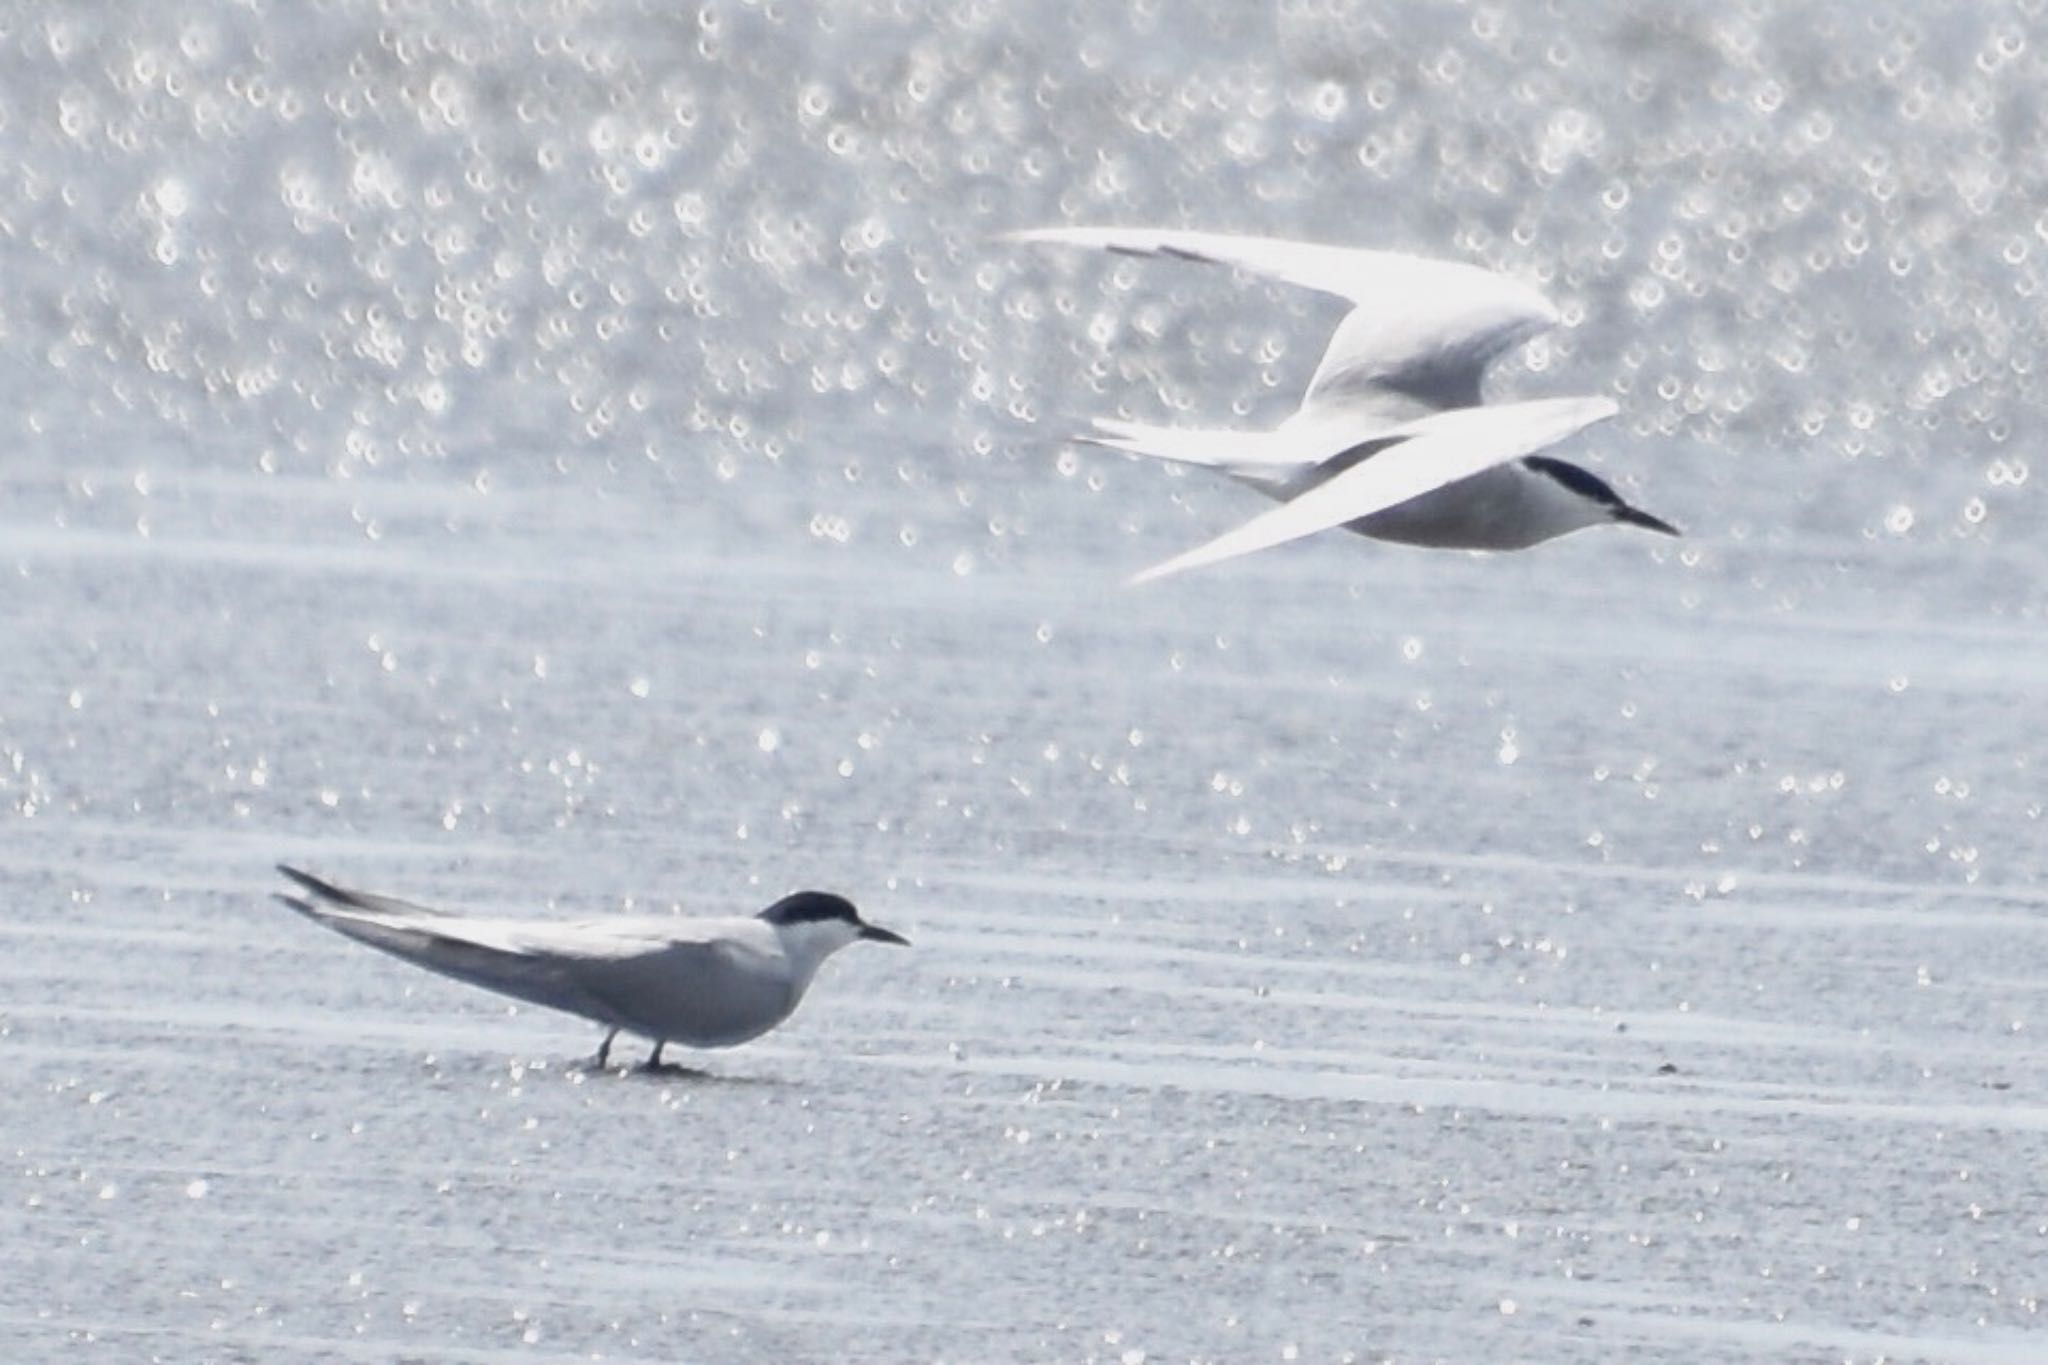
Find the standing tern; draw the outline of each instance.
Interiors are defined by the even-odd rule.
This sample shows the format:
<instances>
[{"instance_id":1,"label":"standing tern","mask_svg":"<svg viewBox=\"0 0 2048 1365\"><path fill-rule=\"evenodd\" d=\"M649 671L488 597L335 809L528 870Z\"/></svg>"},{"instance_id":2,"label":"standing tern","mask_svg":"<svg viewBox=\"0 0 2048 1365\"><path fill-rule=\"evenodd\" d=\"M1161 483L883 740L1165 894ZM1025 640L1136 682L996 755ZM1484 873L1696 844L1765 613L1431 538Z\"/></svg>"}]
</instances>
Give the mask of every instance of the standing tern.
<instances>
[{"instance_id":1,"label":"standing tern","mask_svg":"<svg viewBox=\"0 0 2048 1365\"><path fill-rule=\"evenodd\" d=\"M695 919L657 916L613 917L550 924L521 919L469 917L337 886L287 865L277 869L311 897L280 894L278 900L330 929L435 972L514 998L592 1019L608 1029L594 1060L599 1069L607 1065L611 1043L624 1030L655 1040L646 1067L659 1069L663 1047L670 1041L701 1048L729 1047L751 1040L785 1021L795 1009L825 958L858 939L908 946L901 934L862 921L852 903L836 895L808 890L788 896L754 916Z\"/></svg>"},{"instance_id":2,"label":"standing tern","mask_svg":"<svg viewBox=\"0 0 2048 1365\"><path fill-rule=\"evenodd\" d=\"M1676 536L1678 528L1628 503L1588 469L1538 453L1619 411L1612 399L1589 396L1482 405L1481 374L1495 357L1561 321L1554 307L1530 286L1470 265L1387 252L1192 231L1071 227L1009 233L1009 240L1102 249L1118 254L1219 264L1345 299L1354 306L1338 325L1296 413L1270 432L1169 428L1100 417L1083 442L1178 463L1216 468L1282 504L1199 547L1148 568L1130 580L1135 584L1223 561L1339 526L1376 539L1427 547L1484 550L1518 550L1595 525L1622 523Z\"/></svg>"}]
</instances>

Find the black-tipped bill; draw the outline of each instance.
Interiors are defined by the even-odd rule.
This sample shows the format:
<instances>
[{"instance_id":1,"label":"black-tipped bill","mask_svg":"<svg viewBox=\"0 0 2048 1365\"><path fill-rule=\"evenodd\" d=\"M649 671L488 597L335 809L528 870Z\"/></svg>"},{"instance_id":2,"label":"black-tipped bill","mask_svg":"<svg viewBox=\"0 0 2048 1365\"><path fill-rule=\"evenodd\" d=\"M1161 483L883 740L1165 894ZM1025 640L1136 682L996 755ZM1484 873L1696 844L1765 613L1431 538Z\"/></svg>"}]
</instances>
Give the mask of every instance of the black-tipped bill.
<instances>
[{"instance_id":1,"label":"black-tipped bill","mask_svg":"<svg viewBox=\"0 0 2048 1365\"><path fill-rule=\"evenodd\" d=\"M1654 515L1623 503L1614 509L1614 519L1619 522L1675 537L1683 534L1677 527Z\"/></svg>"},{"instance_id":2,"label":"black-tipped bill","mask_svg":"<svg viewBox=\"0 0 2048 1365\"><path fill-rule=\"evenodd\" d=\"M859 937L864 940L868 940L901 946L910 946L910 940L893 931L873 924L862 924Z\"/></svg>"}]
</instances>

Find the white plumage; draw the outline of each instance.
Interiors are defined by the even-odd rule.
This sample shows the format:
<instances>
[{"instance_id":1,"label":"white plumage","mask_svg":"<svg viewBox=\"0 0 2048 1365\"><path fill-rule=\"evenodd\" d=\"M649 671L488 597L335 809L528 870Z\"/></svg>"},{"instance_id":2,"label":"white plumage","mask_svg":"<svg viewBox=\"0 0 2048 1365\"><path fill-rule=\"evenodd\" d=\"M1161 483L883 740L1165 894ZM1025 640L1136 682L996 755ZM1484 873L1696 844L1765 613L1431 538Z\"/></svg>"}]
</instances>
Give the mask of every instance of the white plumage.
<instances>
[{"instance_id":1,"label":"white plumage","mask_svg":"<svg viewBox=\"0 0 2048 1365\"><path fill-rule=\"evenodd\" d=\"M1342 298L1354 305L1336 329L1298 410L1277 428L1265 432L1163 427L1099 418L1087 443L1169 461L1218 469L1282 502L1242 526L1135 576L1139 583L1219 562L1339 526L1374 538L1430 547L1488 550L1520 549L1594 525L1619 522L1677 535L1671 525L1628 504L1597 475L1538 453L1618 411L1605 396L1482 404L1482 372L1499 354L1559 322L1558 312L1535 289L1476 267L1394 253L1190 231L1140 229L1056 228L1014 233L1011 240L1101 249L1123 254L1222 264Z\"/></svg>"}]
</instances>

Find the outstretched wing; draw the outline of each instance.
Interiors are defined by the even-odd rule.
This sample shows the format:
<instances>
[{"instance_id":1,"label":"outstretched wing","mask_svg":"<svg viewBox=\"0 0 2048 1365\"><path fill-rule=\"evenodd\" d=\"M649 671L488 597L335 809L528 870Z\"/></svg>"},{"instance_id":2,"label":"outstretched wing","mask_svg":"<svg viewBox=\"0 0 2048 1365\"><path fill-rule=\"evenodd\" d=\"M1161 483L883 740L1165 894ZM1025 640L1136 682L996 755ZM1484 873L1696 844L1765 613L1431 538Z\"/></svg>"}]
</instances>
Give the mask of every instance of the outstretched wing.
<instances>
[{"instance_id":1,"label":"outstretched wing","mask_svg":"<svg viewBox=\"0 0 2048 1365\"><path fill-rule=\"evenodd\" d=\"M1478 403L1480 375L1493 357L1560 321L1558 312L1542 295L1525 284L1472 265L1383 251L1296 242L1280 239L1164 229L1071 227L1028 230L1007 235L1014 241L1075 246L1131 255L1220 264L1345 299L1356 306L1338 326L1303 400L1303 410L1335 398L1357 399L1389 389L1441 409Z\"/></svg>"},{"instance_id":2,"label":"outstretched wing","mask_svg":"<svg viewBox=\"0 0 2048 1365\"><path fill-rule=\"evenodd\" d=\"M1490 280L1499 279L1475 267L1413 257L1399 253L1300 242L1283 239L1175 229L1058 227L1022 230L1006 234L1008 241L1065 245L1109 251L1118 254L1219 264L1358 303L1369 301L1373 295L1398 284L1392 273L1419 265L1474 274Z\"/></svg>"},{"instance_id":3,"label":"outstretched wing","mask_svg":"<svg viewBox=\"0 0 2048 1365\"><path fill-rule=\"evenodd\" d=\"M1375 514L1492 467L1537 452L1619 411L1614 403L1604 396L1538 400L1438 413L1409 424L1399 432L1404 438L1204 545L1145 570L1131 579L1134 585L1244 555Z\"/></svg>"}]
</instances>

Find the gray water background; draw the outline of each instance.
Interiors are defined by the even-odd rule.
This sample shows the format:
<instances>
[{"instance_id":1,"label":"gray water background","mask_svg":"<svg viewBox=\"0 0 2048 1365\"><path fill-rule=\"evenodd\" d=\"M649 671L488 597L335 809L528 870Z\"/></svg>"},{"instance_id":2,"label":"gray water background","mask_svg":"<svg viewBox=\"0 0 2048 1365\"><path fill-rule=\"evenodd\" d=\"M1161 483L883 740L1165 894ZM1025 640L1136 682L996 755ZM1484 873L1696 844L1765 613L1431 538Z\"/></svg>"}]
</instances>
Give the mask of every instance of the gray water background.
<instances>
[{"instance_id":1,"label":"gray water background","mask_svg":"<svg viewBox=\"0 0 2048 1365\"><path fill-rule=\"evenodd\" d=\"M2030 6L904 3L635 5L16 6L0 16L0 938L0 1355L9 1360L2038 1360L2048 1235L2043 784L2042 290L2048 254L2048 38ZM1623 415L1564 450L1690 534L1589 533L1516 558L1420 553L1333 535L1135 592L1121 578L1256 511L1245 490L1061 443L1089 415L1260 426L1290 410L1337 309L1215 270L1005 246L1002 230L1059 222L1183 225L1337 241L1475 261L1541 285L1569 322L1500 368L1498 394L1612 394ZM798 885L840 889L917 947L847 952L788 1027L679 1081L583 1073L596 1030L426 976L319 932L268 901L276 859L432 903L548 916L643 907L742 912Z\"/></svg>"}]
</instances>

